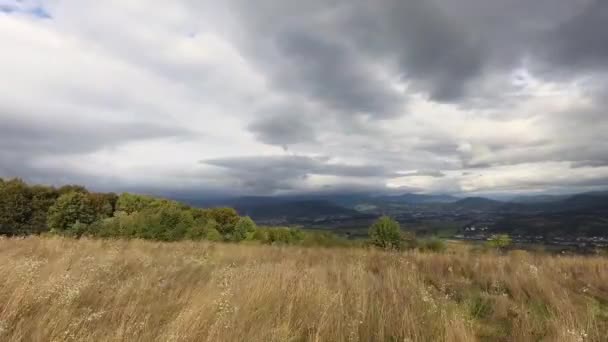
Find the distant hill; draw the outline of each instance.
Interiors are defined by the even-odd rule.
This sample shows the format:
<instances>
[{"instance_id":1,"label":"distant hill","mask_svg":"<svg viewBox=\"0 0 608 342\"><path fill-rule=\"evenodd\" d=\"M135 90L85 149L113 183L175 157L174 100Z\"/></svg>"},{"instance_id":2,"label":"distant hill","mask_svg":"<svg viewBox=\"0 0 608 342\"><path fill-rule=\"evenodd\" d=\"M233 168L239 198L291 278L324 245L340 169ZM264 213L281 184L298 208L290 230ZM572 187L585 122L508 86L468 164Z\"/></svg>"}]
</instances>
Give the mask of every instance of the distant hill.
<instances>
[{"instance_id":1,"label":"distant hill","mask_svg":"<svg viewBox=\"0 0 608 342\"><path fill-rule=\"evenodd\" d=\"M257 203L250 201L241 201L234 206L240 214L250 216L255 219L267 219L284 218L291 219L314 218L324 217L347 216L355 216L361 214L355 210L342 207L325 200L278 201L276 201L266 199Z\"/></svg>"},{"instance_id":2,"label":"distant hill","mask_svg":"<svg viewBox=\"0 0 608 342\"><path fill-rule=\"evenodd\" d=\"M572 196L564 200L559 203L558 208L562 210L570 210L593 209L608 209L608 193L586 193Z\"/></svg>"},{"instance_id":3,"label":"distant hill","mask_svg":"<svg viewBox=\"0 0 608 342\"><path fill-rule=\"evenodd\" d=\"M383 196L373 197L373 199L377 201L381 201L397 203L413 204L434 203L450 203L455 202L459 200L459 198L448 195L432 195L420 194L406 193L406 194L391 196Z\"/></svg>"},{"instance_id":4,"label":"distant hill","mask_svg":"<svg viewBox=\"0 0 608 342\"><path fill-rule=\"evenodd\" d=\"M505 203L498 201L485 198L481 197L469 197L457 201L450 204L449 206L453 208L465 209L474 210L486 210L486 211L499 209L505 205Z\"/></svg>"},{"instance_id":5,"label":"distant hill","mask_svg":"<svg viewBox=\"0 0 608 342\"><path fill-rule=\"evenodd\" d=\"M539 218L536 222L543 222L545 215L560 214L561 220L565 220L563 215L574 215L608 213L608 192L595 192L565 196L559 195L525 196L505 202L481 197L460 198L447 195L432 195L407 193L399 195L377 195L361 193L337 194L310 194L286 196L247 196L207 202L186 201L193 205L234 207L241 215L247 215L259 220L299 221L306 220L312 221L340 217L358 218L362 215L377 215L387 213L391 215L409 215L422 212L448 216L455 212L461 213L477 213L516 216L531 216Z\"/></svg>"},{"instance_id":6,"label":"distant hill","mask_svg":"<svg viewBox=\"0 0 608 342\"><path fill-rule=\"evenodd\" d=\"M520 196L512 198L509 202L516 203L526 204L541 203L560 202L572 196L570 195L531 195L527 196Z\"/></svg>"}]
</instances>

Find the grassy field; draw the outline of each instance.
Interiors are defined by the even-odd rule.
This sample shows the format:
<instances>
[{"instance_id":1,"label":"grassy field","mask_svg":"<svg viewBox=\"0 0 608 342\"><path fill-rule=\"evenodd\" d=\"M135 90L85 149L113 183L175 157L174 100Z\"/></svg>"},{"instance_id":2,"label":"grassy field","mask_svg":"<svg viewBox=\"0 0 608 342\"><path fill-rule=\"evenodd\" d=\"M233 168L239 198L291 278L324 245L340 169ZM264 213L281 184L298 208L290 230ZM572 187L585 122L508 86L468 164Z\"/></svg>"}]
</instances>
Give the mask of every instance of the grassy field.
<instances>
[{"instance_id":1,"label":"grassy field","mask_svg":"<svg viewBox=\"0 0 608 342\"><path fill-rule=\"evenodd\" d=\"M415 252L389 253L374 250L338 248L332 249L185 242L171 243L131 241L75 240L57 238L30 237L23 239L0 239L0 341L606 341L608 334L608 259L600 257L534 255L519 251L504 255L475 253L462 246L451 247L447 253L439 254Z\"/></svg>"}]
</instances>

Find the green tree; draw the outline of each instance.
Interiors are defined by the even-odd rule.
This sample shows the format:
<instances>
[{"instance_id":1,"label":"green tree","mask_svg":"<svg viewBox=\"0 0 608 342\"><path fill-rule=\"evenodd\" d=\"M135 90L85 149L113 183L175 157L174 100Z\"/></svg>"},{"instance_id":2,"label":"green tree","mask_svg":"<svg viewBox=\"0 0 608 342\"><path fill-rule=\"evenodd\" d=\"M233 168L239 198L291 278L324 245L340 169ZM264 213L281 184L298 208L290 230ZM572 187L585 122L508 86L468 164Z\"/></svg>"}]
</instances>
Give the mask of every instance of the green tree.
<instances>
[{"instance_id":1,"label":"green tree","mask_svg":"<svg viewBox=\"0 0 608 342\"><path fill-rule=\"evenodd\" d=\"M26 183L19 179L13 179L3 183L0 189L0 232L11 234L18 234L25 233L30 226L32 215L33 217L32 199L33 195L31 190Z\"/></svg>"},{"instance_id":2,"label":"green tree","mask_svg":"<svg viewBox=\"0 0 608 342\"><path fill-rule=\"evenodd\" d=\"M58 190L53 187L39 185L31 186L32 198L31 206L33 210L30 225L29 232L34 233L38 233L48 231L47 220L48 212L49 208L53 205L59 196Z\"/></svg>"},{"instance_id":3,"label":"green tree","mask_svg":"<svg viewBox=\"0 0 608 342\"><path fill-rule=\"evenodd\" d=\"M231 240L236 241L241 241L247 239L255 231L257 227L255 223L249 216L241 217L236 224L234 231L231 237Z\"/></svg>"},{"instance_id":4,"label":"green tree","mask_svg":"<svg viewBox=\"0 0 608 342\"><path fill-rule=\"evenodd\" d=\"M88 193L88 191L84 186L78 185L63 185L65 186L61 186L57 191L59 192L59 195L67 194L68 193L73 192Z\"/></svg>"},{"instance_id":5,"label":"green tree","mask_svg":"<svg viewBox=\"0 0 608 342\"><path fill-rule=\"evenodd\" d=\"M118 197L115 193L90 193L89 197L94 208L98 219L112 217L114 213L116 204Z\"/></svg>"},{"instance_id":6,"label":"green tree","mask_svg":"<svg viewBox=\"0 0 608 342\"><path fill-rule=\"evenodd\" d=\"M214 220L218 225L217 229L220 234L225 237L231 236L234 232L236 225L240 218L238 214L235 209L231 208L213 208L204 210L204 214L207 219Z\"/></svg>"},{"instance_id":7,"label":"green tree","mask_svg":"<svg viewBox=\"0 0 608 342\"><path fill-rule=\"evenodd\" d=\"M222 235L220 233L217 229L213 228L209 228L211 229L208 229L206 235L206 239L210 241L222 241L223 239Z\"/></svg>"},{"instance_id":8,"label":"green tree","mask_svg":"<svg viewBox=\"0 0 608 342\"><path fill-rule=\"evenodd\" d=\"M122 211L130 214L134 212L140 211L147 208L151 206L155 200L154 198L148 196L138 195L127 193L123 193L117 198L115 210L118 211Z\"/></svg>"},{"instance_id":9,"label":"green tree","mask_svg":"<svg viewBox=\"0 0 608 342\"><path fill-rule=\"evenodd\" d=\"M54 205L49 208L48 218L47 221L49 229L55 232L64 232L78 222L87 225L93 223L96 219L95 209L88 195L88 194L80 192L71 192L62 195L58 198Z\"/></svg>"},{"instance_id":10,"label":"green tree","mask_svg":"<svg viewBox=\"0 0 608 342\"><path fill-rule=\"evenodd\" d=\"M399 223L393 219L387 216L382 216L370 227L369 234L372 244L378 247L386 249L399 249L401 246L401 231Z\"/></svg>"},{"instance_id":11,"label":"green tree","mask_svg":"<svg viewBox=\"0 0 608 342\"><path fill-rule=\"evenodd\" d=\"M502 249L507 247L511 245L512 241L511 237L507 234L499 234L495 235L491 235L493 236L487 241L487 246L494 248Z\"/></svg>"}]
</instances>

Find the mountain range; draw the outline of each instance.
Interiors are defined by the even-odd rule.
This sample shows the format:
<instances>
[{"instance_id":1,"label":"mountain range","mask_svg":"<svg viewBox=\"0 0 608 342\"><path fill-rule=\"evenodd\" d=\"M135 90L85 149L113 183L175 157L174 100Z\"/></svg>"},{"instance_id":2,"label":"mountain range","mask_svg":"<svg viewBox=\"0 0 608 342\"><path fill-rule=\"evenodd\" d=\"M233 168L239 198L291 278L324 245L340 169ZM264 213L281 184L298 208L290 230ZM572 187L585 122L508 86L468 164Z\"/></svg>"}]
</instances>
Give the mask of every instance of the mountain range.
<instances>
[{"instance_id":1,"label":"mountain range","mask_svg":"<svg viewBox=\"0 0 608 342\"><path fill-rule=\"evenodd\" d=\"M500 201L482 197L471 197L461 198L449 195L433 195L408 193L397 195L377 195L361 193L348 194L275 196L255 196L239 197L212 201L206 200L202 201L189 199L183 201L196 206L228 206L233 207L243 215L248 215L256 219L284 218L289 219L342 216L356 216L363 213L368 214L380 214L402 210L419 210L454 211L503 212L520 213L573 211L603 209L608 209L608 192L591 192L571 195L517 197L507 201Z\"/></svg>"}]
</instances>

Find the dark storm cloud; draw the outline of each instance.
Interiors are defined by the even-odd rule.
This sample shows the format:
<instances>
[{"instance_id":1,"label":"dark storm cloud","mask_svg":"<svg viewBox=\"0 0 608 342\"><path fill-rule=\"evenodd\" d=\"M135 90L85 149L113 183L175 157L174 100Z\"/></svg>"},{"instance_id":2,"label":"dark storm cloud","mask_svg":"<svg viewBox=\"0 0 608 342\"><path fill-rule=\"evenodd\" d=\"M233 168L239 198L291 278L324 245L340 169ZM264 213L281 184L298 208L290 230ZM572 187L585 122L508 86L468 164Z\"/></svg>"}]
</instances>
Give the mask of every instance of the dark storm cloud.
<instances>
[{"instance_id":1,"label":"dark storm cloud","mask_svg":"<svg viewBox=\"0 0 608 342\"><path fill-rule=\"evenodd\" d=\"M277 70L276 78L277 86L295 90L298 94L305 94L312 98L326 103L329 107L348 114L364 113L379 117L389 117L398 114L404 98L387 84L378 79L364 62L359 60L357 54L338 40L333 41L326 35L298 29L291 29L277 34L274 45L284 58L290 61L289 66Z\"/></svg>"},{"instance_id":2,"label":"dark storm cloud","mask_svg":"<svg viewBox=\"0 0 608 342\"><path fill-rule=\"evenodd\" d=\"M386 0L379 7L374 3L366 4L368 8L362 7L362 12L348 25L361 34L358 40L358 45L362 50L370 47L369 41L377 41L370 46L376 49L367 52L371 54L382 53L384 57L395 58L404 81L411 82L414 89L425 91L436 100L449 102L457 100L464 96L469 82L481 74L484 63L484 47L474 32L468 32L465 26L446 15L443 10L429 1L396 1ZM364 18L374 13L379 17ZM361 22L366 24L359 26Z\"/></svg>"},{"instance_id":3,"label":"dark storm cloud","mask_svg":"<svg viewBox=\"0 0 608 342\"><path fill-rule=\"evenodd\" d=\"M608 24L608 2L603 0L588 1L588 5L578 9L569 19L555 26L544 36L545 44L541 45L543 57L552 64L561 66L570 72L589 71L600 69L607 72L608 64L608 35L605 28Z\"/></svg>"},{"instance_id":4,"label":"dark storm cloud","mask_svg":"<svg viewBox=\"0 0 608 342\"><path fill-rule=\"evenodd\" d=\"M508 78L512 69L521 66L524 60L533 58L536 65L547 70L571 70L569 76L576 76L581 68L591 65L608 67L608 36L602 33L608 18L608 3L600 0L575 2L562 0L548 1L499 0L490 2L480 0L428 1L409 0L347 1L311 1L304 4L295 0L280 1L263 0L254 2L234 1L235 10L255 46L254 58L272 75L277 85L351 113L367 112L380 116L397 112L404 100L402 96L376 79L368 65L378 64L392 71L392 77L399 78L413 89L427 94L433 99L440 102L463 103L469 98L477 96L485 78L499 74L499 78ZM506 89L492 89L497 94L505 93Z\"/></svg>"}]
</instances>

